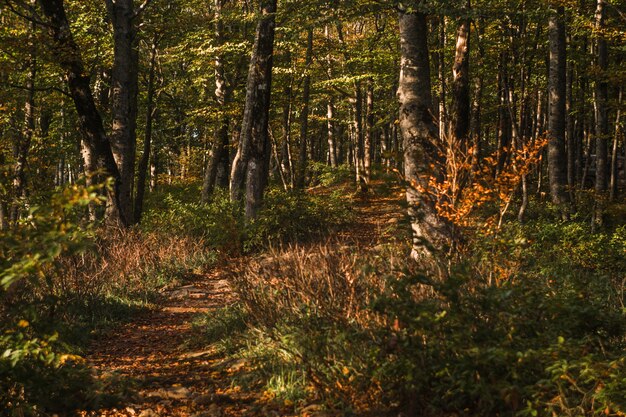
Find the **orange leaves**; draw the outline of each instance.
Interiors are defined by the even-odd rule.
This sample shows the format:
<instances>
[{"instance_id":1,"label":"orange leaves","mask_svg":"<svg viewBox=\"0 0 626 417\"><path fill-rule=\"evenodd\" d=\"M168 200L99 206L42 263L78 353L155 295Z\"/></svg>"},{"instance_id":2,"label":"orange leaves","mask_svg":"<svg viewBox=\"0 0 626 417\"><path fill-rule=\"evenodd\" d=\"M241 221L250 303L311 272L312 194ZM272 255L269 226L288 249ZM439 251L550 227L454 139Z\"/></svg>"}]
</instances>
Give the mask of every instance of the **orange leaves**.
<instances>
[{"instance_id":1,"label":"orange leaves","mask_svg":"<svg viewBox=\"0 0 626 417\"><path fill-rule=\"evenodd\" d=\"M446 149L446 164L438 171L444 173L441 179L432 176L421 184L411 183L413 187L434 203L438 214L455 225L463 228L478 227L488 232L497 230L523 179L540 162L542 152L547 144L547 139L540 139L519 149L503 149L482 159L480 165L471 160L475 149L470 148L464 153L456 147ZM476 211L490 205L494 206L498 212L481 219L474 215ZM508 155L504 161L502 155Z\"/></svg>"}]
</instances>

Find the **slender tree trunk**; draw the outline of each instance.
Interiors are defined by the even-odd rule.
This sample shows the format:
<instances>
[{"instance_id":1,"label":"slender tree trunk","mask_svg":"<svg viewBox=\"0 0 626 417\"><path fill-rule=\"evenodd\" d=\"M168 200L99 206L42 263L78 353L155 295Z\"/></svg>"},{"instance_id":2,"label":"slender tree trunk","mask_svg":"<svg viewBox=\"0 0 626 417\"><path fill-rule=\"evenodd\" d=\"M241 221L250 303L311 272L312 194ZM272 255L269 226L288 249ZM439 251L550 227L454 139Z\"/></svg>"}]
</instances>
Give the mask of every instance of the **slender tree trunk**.
<instances>
[{"instance_id":1,"label":"slender tree trunk","mask_svg":"<svg viewBox=\"0 0 626 417\"><path fill-rule=\"evenodd\" d=\"M137 30L135 19L134 0L106 0L108 10L113 27L114 51L114 59L112 71L112 127L110 139L112 150L121 175L120 194L122 216L127 219L132 219L133 201L133 190L135 174L137 102L138 86L138 53Z\"/></svg>"},{"instance_id":2,"label":"slender tree trunk","mask_svg":"<svg viewBox=\"0 0 626 417\"><path fill-rule=\"evenodd\" d=\"M224 172L228 172L229 159L229 133L230 119L227 113L227 105L229 101L229 93L226 78L224 63L224 58L218 53L215 58L215 98L220 108L220 112L218 126L215 132L214 139L207 168L205 174L201 198L203 202L208 202L214 191L220 169ZM215 0L215 36L218 47L222 46L225 42L222 15L222 9L224 0ZM228 183L228 179L226 178L218 185L222 186Z\"/></svg>"},{"instance_id":3,"label":"slender tree trunk","mask_svg":"<svg viewBox=\"0 0 626 417\"><path fill-rule=\"evenodd\" d=\"M368 186L370 182L371 176L372 150L374 123L374 114L373 81L369 78L366 91L366 126L364 138L363 153L363 176L366 186Z\"/></svg>"},{"instance_id":4,"label":"slender tree trunk","mask_svg":"<svg viewBox=\"0 0 626 417\"><path fill-rule=\"evenodd\" d=\"M561 5L549 18L550 67L549 72L549 120L548 165L551 201L559 207L563 220L569 220L569 195L566 190L567 184L567 175L565 147L566 116L566 38L564 18L564 9Z\"/></svg>"},{"instance_id":5,"label":"slender tree trunk","mask_svg":"<svg viewBox=\"0 0 626 417\"><path fill-rule=\"evenodd\" d=\"M597 0L597 5L595 18L595 22L597 34L596 47L596 52L597 66L600 73L598 78L595 82L595 130L596 152L595 189L598 196L607 191L608 181L608 136L609 132L608 119L608 83L606 80L606 73L608 69L608 53L607 42L602 31L604 30L606 17L606 0ZM602 225L603 221L603 214L602 205L597 198L594 213L593 226Z\"/></svg>"},{"instance_id":6,"label":"slender tree trunk","mask_svg":"<svg viewBox=\"0 0 626 417\"><path fill-rule=\"evenodd\" d=\"M470 123L470 130L472 137L472 157L471 161L472 167L472 172L478 171L480 165L482 150L482 124L481 120L482 114L483 80L482 71L477 71L474 80L474 92ZM482 67L484 63L484 49L481 40L484 32L482 24L476 24L476 36L478 48L478 54L477 67Z\"/></svg>"},{"instance_id":7,"label":"slender tree trunk","mask_svg":"<svg viewBox=\"0 0 626 417\"><path fill-rule=\"evenodd\" d=\"M266 186L269 169L270 145L268 135L268 130L274 43L276 0L260 0L260 12L261 16L257 27L253 52L249 69L246 93L246 100L242 126L237 154L233 162L230 187L232 201L241 201L244 183L246 187L245 215L248 220L255 218L262 203L263 192Z\"/></svg>"},{"instance_id":8,"label":"slender tree trunk","mask_svg":"<svg viewBox=\"0 0 626 417\"><path fill-rule=\"evenodd\" d=\"M453 150L467 151L467 146L470 124L470 96L469 79L470 39L470 29L471 21L467 16L460 20L457 32L456 48L455 57L453 68L451 121L450 132L448 136L449 144ZM466 12L469 13L470 6L470 1L468 0L466 6Z\"/></svg>"},{"instance_id":9,"label":"slender tree trunk","mask_svg":"<svg viewBox=\"0 0 626 417\"><path fill-rule=\"evenodd\" d=\"M429 185L431 178L440 176L436 169L439 165L435 143L438 139L437 134L437 124L433 118L432 107L429 54L427 41L428 37L426 17L423 13L401 11L399 15L401 51L401 67L398 94L400 105L400 114L399 123L403 140L405 176L407 183L407 201L409 205L409 213L413 234L413 244L412 257L422 263L426 269L437 271L437 256L450 245L451 228L437 213Z\"/></svg>"},{"instance_id":10,"label":"slender tree trunk","mask_svg":"<svg viewBox=\"0 0 626 417\"><path fill-rule=\"evenodd\" d=\"M146 184L146 180L150 158L152 140L153 122L157 107L154 102L155 79L158 39L156 36L151 45L150 66L148 80L147 98L146 121L145 134L144 138L143 151L138 167L137 189L135 197L135 203L133 213L133 219L135 224L140 223L143 212L143 206Z\"/></svg>"},{"instance_id":11,"label":"slender tree trunk","mask_svg":"<svg viewBox=\"0 0 626 417\"><path fill-rule=\"evenodd\" d=\"M283 93L284 102L283 106L282 123L282 136L280 162L280 167L282 174L289 188L294 188L294 178L291 153L291 132L292 114L293 76L290 75L288 82L285 85ZM291 63L291 54L288 53L287 61Z\"/></svg>"},{"instance_id":12,"label":"slender tree trunk","mask_svg":"<svg viewBox=\"0 0 626 417\"><path fill-rule=\"evenodd\" d=\"M70 94L74 102L79 118L82 135L85 144L92 156L93 163L88 172L93 173L95 168L103 170L106 176L113 178L114 182L112 187L107 192L107 210L110 223L126 226L130 223L121 210L121 200L120 195L121 177L113 155L109 141L105 133L101 116L96 107L89 81L88 73L85 69L79 49L73 38L62 0L38 0L49 23L49 27L54 43L54 51L59 60L59 64L63 70Z\"/></svg>"},{"instance_id":13,"label":"slender tree trunk","mask_svg":"<svg viewBox=\"0 0 626 417\"><path fill-rule=\"evenodd\" d=\"M313 29L309 28L307 34L307 45L305 62L306 68L303 83L303 101L300 119L300 134L299 157L295 187L300 188L304 188L307 164L307 157L309 154L312 158L312 143L309 143L308 130L310 91L311 80L309 71L312 63L313 33ZM309 151L307 154L307 147Z\"/></svg>"},{"instance_id":14,"label":"slender tree trunk","mask_svg":"<svg viewBox=\"0 0 626 417\"><path fill-rule=\"evenodd\" d=\"M327 136L328 144L329 160L331 168L336 168L338 165L337 159L336 139L335 135L334 106L334 102L332 97L329 97L327 104Z\"/></svg>"},{"instance_id":15,"label":"slender tree trunk","mask_svg":"<svg viewBox=\"0 0 626 417\"><path fill-rule=\"evenodd\" d=\"M35 129L35 80L37 73L37 65L35 47L33 41L34 24L31 22L29 30L29 42L28 73L26 81L26 99L24 107L24 127L21 133L17 135L18 140L15 146L15 160L13 180L13 189L16 200L11 211L11 222L15 223L19 220L20 214L20 206L25 202L27 181L26 174L26 169L28 157Z\"/></svg>"},{"instance_id":16,"label":"slender tree trunk","mask_svg":"<svg viewBox=\"0 0 626 417\"><path fill-rule=\"evenodd\" d=\"M355 169L355 176L357 191L361 192L366 191L366 184L363 172L363 128L362 105L362 91L360 83L358 80L355 84L355 96L350 98L352 108L353 124L352 122L353 134L353 138L352 143L353 147L352 152L352 159Z\"/></svg>"},{"instance_id":17,"label":"slender tree trunk","mask_svg":"<svg viewBox=\"0 0 626 417\"><path fill-rule=\"evenodd\" d=\"M618 108L615 121L615 132L613 140L611 158L610 181L610 200L615 201L618 191L618 175L619 175L617 162L618 158L619 141L621 134L621 110L623 94L623 87L620 85L618 97Z\"/></svg>"},{"instance_id":18,"label":"slender tree trunk","mask_svg":"<svg viewBox=\"0 0 626 417\"><path fill-rule=\"evenodd\" d=\"M512 123L508 109L507 101L506 84L508 78L507 67L507 56L503 53L500 58L500 62L498 74L498 95L499 99L498 116L497 143L497 158L496 175L499 175L503 170L510 153L511 137L511 125Z\"/></svg>"},{"instance_id":19,"label":"slender tree trunk","mask_svg":"<svg viewBox=\"0 0 626 417\"><path fill-rule=\"evenodd\" d=\"M440 51L438 54L438 70L439 90L438 99L439 107L438 111L439 117L439 138L443 139L446 134L447 119L446 92L446 79L445 75L446 71L445 66L445 51L447 40L447 35L446 30L447 22L446 17L442 17L439 26L439 45Z\"/></svg>"},{"instance_id":20,"label":"slender tree trunk","mask_svg":"<svg viewBox=\"0 0 626 417\"><path fill-rule=\"evenodd\" d=\"M575 124L575 117L573 113L573 88L574 70L573 66L570 62L567 69L566 92L566 107L565 111L566 115L566 142L567 164L567 182L570 202L574 203L574 192L576 185L576 153Z\"/></svg>"},{"instance_id":21,"label":"slender tree trunk","mask_svg":"<svg viewBox=\"0 0 626 417\"><path fill-rule=\"evenodd\" d=\"M327 103L327 135L329 159L330 166L335 169L338 165L338 160L336 138L334 114L335 110L334 100L332 95L329 95ZM332 67L333 63L331 53L331 38L330 27L327 23L325 26L325 35L327 46L329 51L326 56L327 74L329 80L333 78Z\"/></svg>"}]
</instances>

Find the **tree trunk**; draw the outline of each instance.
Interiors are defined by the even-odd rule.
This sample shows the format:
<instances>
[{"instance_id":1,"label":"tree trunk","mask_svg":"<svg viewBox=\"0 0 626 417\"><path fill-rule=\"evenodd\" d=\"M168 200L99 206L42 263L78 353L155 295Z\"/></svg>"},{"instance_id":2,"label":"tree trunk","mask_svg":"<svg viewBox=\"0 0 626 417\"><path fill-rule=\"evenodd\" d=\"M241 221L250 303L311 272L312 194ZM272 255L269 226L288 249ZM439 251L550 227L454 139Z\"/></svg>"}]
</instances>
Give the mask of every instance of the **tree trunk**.
<instances>
[{"instance_id":1,"label":"tree trunk","mask_svg":"<svg viewBox=\"0 0 626 417\"><path fill-rule=\"evenodd\" d=\"M426 16L422 13L401 11L399 15L401 50L401 67L398 94L400 105L399 123L403 140L405 173L407 184L407 199L413 235L412 257L423 263L424 269L437 271L437 254L441 254L451 243L451 226L438 216L429 183L433 177L439 178L438 168L439 164L436 146L438 128L433 117L432 109L429 54L427 42L428 38Z\"/></svg>"},{"instance_id":2,"label":"tree trunk","mask_svg":"<svg viewBox=\"0 0 626 417\"><path fill-rule=\"evenodd\" d=\"M120 197L122 216L127 219L132 219L133 188L135 175L136 133L138 82L138 56L137 33L134 4L134 0L106 0L109 15L113 28L114 50L114 59L112 71L112 105L111 109L112 125L110 140L112 151L120 172Z\"/></svg>"},{"instance_id":3,"label":"tree trunk","mask_svg":"<svg viewBox=\"0 0 626 417\"><path fill-rule=\"evenodd\" d=\"M334 113L335 109L333 96L330 94L327 103L327 136L329 159L330 166L335 169L338 165L338 161L335 126ZM330 27L327 23L325 26L325 36L329 52L326 57L327 71L328 80L332 80L332 65L333 67L332 57L330 53L331 47L331 40Z\"/></svg>"},{"instance_id":4,"label":"tree trunk","mask_svg":"<svg viewBox=\"0 0 626 417\"><path fill-rule=\"evenodd\" d=\"M253 52L249 69L246 93L246 100L242 126L237 154L233 162L230 186L231 200L236 201L241 200L243 186L246 185L245 217L249 220L255 218L261 205L263 193L266 185L269 168L270 147L268 135L269 110L270 106L271 84L275 24L276 0L260 0L260 11L261 17L257 27Z\"/></svg>"},{"instance_id":5,"label":"tree trunk","mask_svg":"<svg viewBox=\"0 0 626 417\"><path fill-rule=\"evenodd\" d=\"M470 121L470 99L469 76L470 40L470 26L471 22L468 17L463 17L459 23L457 35L455 58L453 67L451 124L449 136L449 144L456 150L467 151L467 142L469 133ZM469 13L470 5L470 1L468 0L466 6L466 13Z\"/></svg>"},{"instance_id":6,"label":"tree trunk","mask_svg":"<svg viewBox=\"0 0 626 417\"><path fill-rule=\"evenodd\" d=\"M597 5L595 17L595 28L597 32L596 49L597 67L599 71L598 79L596 79L594 92L595 98L595 129L596 151L595 190L598 195L602 194L607 191L608 181L608 136L609 132L608 119L608 83L606 79L608 67L608 57L607 42L602 32L605 26L606 14L605 8L606 4L606 0L597 0ZM603 214L602 205L596 197L596 200L593 221L594 226L603 224Z\"/></svg>"},{"instance_id":7,"label":"tree trunk","mask_svg":"<svg viewBox=\"0 0 626 417\"><path fill-rule=\"evenodd\" d=\"M366 191L366 183L363 172L363 135L362 100L362 92L360 82L355 82L355 96L350 98L351 106L352 104L353 128L353 138L352 143L353 147L352 158L355 169L356 189L360 192Z\"/></svg>"},{"instance_id":8,"label":"tree trunk","mask_svg":"<svg viewBox=\"0 0 626 417\"><path fill-rule=\"evenodd\" d=\"M596 81L595 86L595 119L596 125L595 129L596 147L596 173L595 188L596 192L601 193L607 190L608 142L608 84L605 79L608 66L608 58L607 43L602 32L605 25L605 12L606 0L597 0L596 19L596 28L598 35L596 46L597 60L597 65L600 72L599 77Z\"/></svg>"},{"instance_id":9,"label":"tree trunk","mask_svg":"<svg viewBox=\"0 0 626 417\"><path fill-rule=\"evenodd\" d=\"M150 158L152 138L153 121L157 108L154 102L154 89L158 40L156 36L152 43L150 59L150 66L148 80L147 98L146 121L145 133L142 156L138 166L138 172L137 189L135 197L135 203L133 213L133 218L135 225L141 221L146 184L146 180Z\"/></svg>"},{"instance_id":10,"label":"tree trunk","mask_svg":"<svg viewBox=\"0 0 626 417\"><path fill-rule=\"evenodd\" d=\"M563 220L569 220L569 195L566 190L567 186L567 178L565 146L566 119L566 37L564 19L564 9L561 5L550 17L549 22L550 63L549 74L549 90L548 167L551 199L554 204L558 206Z\"/></svg>"},{"instance_id":11,"label":"tree trunk","mask_svg":"<svg viewBox=\"0 0 626 417\"><path fill-rule=\"evenodd\" d=\"M220 112L218 124L215 134L208 165L205 175L201 197L202 201L207 202L214 191L220 169L224 172L228 172L229 158L229 133L230 119L228 116L226 107L230 97L228 87L226 83L226 77L224 65L224 59L221 54L217 54L215 60L215 98L220 108ZM224 33L222 15L222 9L224 0L215 0L215 19L216 23L215 32L215 36L218 47L222 46L224 42ZM226 177L219 186L229 183Z\"/></svg>"},{"instance_id":12,"label":"tree trunk","mask_svg":"<svg viewBox=\"0 0 626 417\"><path fill-rule=\"evenodd\" d=\"M113 178L113 186L107 190L107 205L108 219L110 223L128 226L130 222L121 209L121 200L120 195L121 177L113 155L109 141L105 133L101 116L96 107L89 81L88 73L85 69L79 49L73 38L62 0L38 0L48 21L50 32L53 38L55 54L59 59L59 64L63 70L70 93L74 102L79 118L81 132L85 145L93 157L93 163L88 172L93 174L95 169L101 169L107 177Z\"/></svg>"},{"instance_id":13,"label":"tree trunk","mask_svg":"<svg viewBox=\"0 0 626 417\"><path fill-rule=\"evenodd\" d=\"M15 224L19 220L20 214L20 207L24 204L26 196L26 168L28 156L34 134L35 126L35 80L37 72L37 65L35 51L35 47L33 41L34 24L31 22L29 30L29 42L28 73L26 81L26 93L27 95L24 107L24 127L21 133L17 135L17 142L15 145L15 160L13 180L13 187L14 195L16 200L13 204L10 217L11 222Z\"/></svg>"},{"instance_id":14,"label":"tree trunk","mask_svg":"<svg viewBox=\"0 0 626 417\"><path fill-rule=\"evenodd\" d=\"M610 200L613 201L616 199L618 191L618 162L617 164L618 156L619 141L621 133L621 111L623 95L623 87L620 85L618 96L618 107L615 120L615 131L613 139L611 158L610 177Z\"/></svg>"},{"instance_id":15,"label":"tree trunk","mask_svg":"<svg viewBox=\"0 0 626 417\"><path fill-rule=\"evenodd\" d=\"M303 84L303 101L300 119L300 135L299 156L296 180L296 187L300 188L304 187L305 181L307 162L307 146L309 151L308 154L312 156L312 143L309 143L308 132L309 109L311 77L309 72L312 61L313 33L313 30L309 29L307 33L307 45L305 63L305 72Z\"/></svg>"},{"instance_id":16,"label":"tree trunk","mask_svg":"<svg viewBox=\"0 0 626 417\"><path fill-rule=\"evenodd\" d=\"M371 177L372 148L374 125L374 110L373 87L373 80L369 79L367 84L366 95L366 125L363 148L363 176L366 186L369 185Z\"/></svg>"}]
</instances>

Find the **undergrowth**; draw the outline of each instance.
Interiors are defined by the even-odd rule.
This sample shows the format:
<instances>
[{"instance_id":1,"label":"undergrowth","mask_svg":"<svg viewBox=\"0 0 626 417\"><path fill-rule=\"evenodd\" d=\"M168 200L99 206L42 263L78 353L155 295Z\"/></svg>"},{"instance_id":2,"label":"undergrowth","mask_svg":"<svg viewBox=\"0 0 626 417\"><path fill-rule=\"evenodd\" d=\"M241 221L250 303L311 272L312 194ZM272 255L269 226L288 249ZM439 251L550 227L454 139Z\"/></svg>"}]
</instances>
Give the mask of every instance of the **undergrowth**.
<instances>
[{"instance_id":1,"label":"undergrowth","mask_svg":"<svg viewBox=\"0 0 626 417\"><path fill-rule=\"evenodd\" d=\"M325 244L276 250L232 274L232 281L241 301L237 315L238 330L246 324L247 330L230 335L222 331L217 339L235 356L246 359L250 370L239 379L271 393L276 401L299 405L318 403L346 414L404 412L408 415L439 416L459 415L542 416L623 415L626 411L625 325L623 300L626 242L626 227L591 235L587 223L555 223L538 220L524 225L506 224L496 237L476 237L465 263L456 266L447 281L434 281L406 262L402 249L386 249L364 252L334 244Z\"/></svg>"},{"instance_id":2,"label":"undergrowth","mask_svg":"<svg viewBox=\"0 0 626 417\"><path fill-rule=\"evenodd\" d=\"M98 187L71 186L62 190L53 197L49 205L32 208L29 217L11 229L0 233L0 407L5 415L27 416L60 413L64 415L77 408L88 409L110 404L124 394L127 384L113 377L97 378L81 356L82 350L92 333L121 320L127 320L138 310L146 308L157 299L159 291L193 270L199 270L214 261L214 255L201 239L152 232L103 230L81 220L87 206L102 203Z\"/></svg>"}]
</instances>

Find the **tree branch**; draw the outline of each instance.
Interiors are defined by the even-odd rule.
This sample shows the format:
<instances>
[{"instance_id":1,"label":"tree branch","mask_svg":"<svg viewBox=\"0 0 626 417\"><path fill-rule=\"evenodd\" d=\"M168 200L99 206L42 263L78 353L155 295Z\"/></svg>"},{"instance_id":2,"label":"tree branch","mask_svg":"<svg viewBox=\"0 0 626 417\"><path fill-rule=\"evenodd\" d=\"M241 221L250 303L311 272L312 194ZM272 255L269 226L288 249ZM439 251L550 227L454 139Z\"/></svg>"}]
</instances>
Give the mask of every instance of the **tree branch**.
<instances>
[{"instance_id":1,"label":"tree branch","mask_svg":"<svg viewBox=\"0 0 626 417\"><path fill-rule=\"evenodd\" d=\"M133 14L132 19L134 19L144 12L147 7L149 6L152 1L153 0L144 0L144 1L140 6L136 8Z\"/></svg>"}]
</instances>

